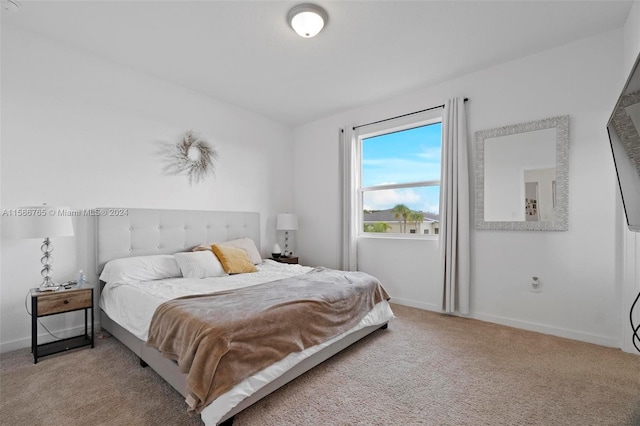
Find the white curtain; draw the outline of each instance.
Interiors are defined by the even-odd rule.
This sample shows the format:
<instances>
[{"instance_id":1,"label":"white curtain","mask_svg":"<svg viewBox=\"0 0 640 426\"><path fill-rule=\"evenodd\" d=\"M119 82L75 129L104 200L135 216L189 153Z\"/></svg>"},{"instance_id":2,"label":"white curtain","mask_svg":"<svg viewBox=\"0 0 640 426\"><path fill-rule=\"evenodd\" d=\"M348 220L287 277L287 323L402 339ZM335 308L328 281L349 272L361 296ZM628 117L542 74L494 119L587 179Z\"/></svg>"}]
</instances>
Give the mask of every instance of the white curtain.
<instances>
[{"instance_id":1,"label":"white curtain","mask_svg":"<svg viewBox=\"0 0 640 426\"><path fill-rule=\"evenodd\" d=\"M353 216L357 210L357 185L356 166L357 158L355 138L355 134L351 126L340 129L340 153L342 180L342 262L341 269L349 271L357 271L357 231L356 227L357 221Z\"/></svg>"},{"instance_id":2,"label":"white curtain","mask_svg":"<svg viewBox=\"0 0 640 426\"><path fill-rule=\"evenodd\" d=\"M452 313L469 314L470 249L469 244L470 221L469 214L469 182L467 137L465 107L463 98L449 99L445 104L443 118L442 166L441 184L440 215L440 233L441 275L444 288L442 309L446 313Z\"/></svg>"}]
</instances>

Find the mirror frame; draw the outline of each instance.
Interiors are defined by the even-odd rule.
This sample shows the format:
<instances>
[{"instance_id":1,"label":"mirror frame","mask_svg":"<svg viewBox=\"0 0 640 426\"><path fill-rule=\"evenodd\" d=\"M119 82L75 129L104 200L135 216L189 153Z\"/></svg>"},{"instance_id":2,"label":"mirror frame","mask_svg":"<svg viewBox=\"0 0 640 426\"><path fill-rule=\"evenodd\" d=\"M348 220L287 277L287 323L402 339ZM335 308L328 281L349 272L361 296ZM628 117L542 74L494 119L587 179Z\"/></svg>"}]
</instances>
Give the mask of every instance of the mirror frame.
<instances>
[{"instance_id":1,"label":"mirror frame","mask_svg":"<svg viewBox=\"0 0 640 426\"><path fill-rule=\"evenodd\" d=\"M563 115L539 120L475 132L475 227L479 230L506 230L529 231L568 231L569 165L569 115ZM484 145L486 139L547 129L556 128L556 219L552 221L529 222L525 221L484 221Z\"/></svg>"}]
</instances>

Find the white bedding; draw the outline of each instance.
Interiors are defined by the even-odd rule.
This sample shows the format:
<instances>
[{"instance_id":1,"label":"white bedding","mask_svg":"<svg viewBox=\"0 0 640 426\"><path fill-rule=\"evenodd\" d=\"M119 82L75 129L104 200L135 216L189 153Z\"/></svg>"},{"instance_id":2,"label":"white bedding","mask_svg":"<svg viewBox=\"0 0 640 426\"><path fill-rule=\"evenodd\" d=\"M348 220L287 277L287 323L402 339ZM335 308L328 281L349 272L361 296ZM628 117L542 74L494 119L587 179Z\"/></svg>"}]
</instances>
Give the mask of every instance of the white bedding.
<instances>
[{"instance_id":1,"label":"white bedding","mask_svg":"<svg viewBox=\"0 0 640 426\"><path fill-rule=\"evenodd\" d=\"M303 274L314 268L304 266L278 263L270 260L266 260L257 266L258 272L221 277L200 279L174 278L160 280L128 283L107 283L102 291L99 304L101 309L114 321L140 339L146 342L152 316L158 306L166 301L182 296L211 293L224 290L249 286ZM283 374L301 361L353 332L372 325L380 325L394 317L388 303L384 301L377 304L371 312L353 329L320 345L309 348L301 352L291 354L282 360L240 383L231 390L217 398L200 413L205 425L214 425L230 410L244 399Z\"/></svg>"},{"instance_id":2,"label":"white bedding","mask_svg":"<svg viewBox=\"0 0 640 426\"><path fill-rule=\"evenodd\" d=\"M152 316L158 306L169 300L184 296L209 293L254 285L303 274L308 272L314 268L292 264L283 264L270 260L266 260L261 264L257 265L258 272L253 273L201 279L197 278L171 278L159 280L121 283L119 282L107 283L102 291L100 302L100 307L114 321L140 339L146 341Z\"/></svg>"}]
</instances>

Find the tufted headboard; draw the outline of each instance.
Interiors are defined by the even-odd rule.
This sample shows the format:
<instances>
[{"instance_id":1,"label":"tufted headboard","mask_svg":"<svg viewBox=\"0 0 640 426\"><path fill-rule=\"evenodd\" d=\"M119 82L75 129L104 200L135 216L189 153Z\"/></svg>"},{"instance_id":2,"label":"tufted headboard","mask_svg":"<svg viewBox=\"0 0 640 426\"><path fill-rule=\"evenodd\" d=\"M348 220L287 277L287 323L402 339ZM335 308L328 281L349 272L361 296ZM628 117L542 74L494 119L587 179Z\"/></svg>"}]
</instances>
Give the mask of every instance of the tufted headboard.
<instances>
[{"instance_id":1,"label":"tufted headboard","mask_svg":"<svg viewBox=\"0 0 640 426\"><path fill-rule=\"evenodd\" d=\"M219 242L242 237L251 238L260 250L260 215L256 212L205 211L185 210L139 209L114 208L98 208L96 247L97 273L100 274L105 264L109 261L118 258L159 254L170 254L188 250L202 243Z\"/></svg>"}]
</instances>

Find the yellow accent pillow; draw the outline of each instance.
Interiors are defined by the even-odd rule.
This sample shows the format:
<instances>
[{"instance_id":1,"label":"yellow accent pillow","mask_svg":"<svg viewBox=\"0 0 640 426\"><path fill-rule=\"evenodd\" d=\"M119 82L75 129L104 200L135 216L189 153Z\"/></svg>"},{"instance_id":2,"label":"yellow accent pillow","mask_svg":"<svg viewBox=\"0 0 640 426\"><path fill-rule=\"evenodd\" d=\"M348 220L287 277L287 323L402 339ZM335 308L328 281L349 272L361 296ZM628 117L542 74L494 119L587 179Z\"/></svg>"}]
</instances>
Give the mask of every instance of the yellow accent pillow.
<instances>
[{"instance_id":1,"label":"yellow accent pillow","mask_svg":"<svg viewBox=\"0 0 640 426\"><path fill-rule=\"evenodd\" d=\"M257 270L253 263L251 261L246 250L234 247L215 244L211 246L213 253L217 256L226 272L230 274L234 274L256 272Z\"/></svg>"}]
</instances>

